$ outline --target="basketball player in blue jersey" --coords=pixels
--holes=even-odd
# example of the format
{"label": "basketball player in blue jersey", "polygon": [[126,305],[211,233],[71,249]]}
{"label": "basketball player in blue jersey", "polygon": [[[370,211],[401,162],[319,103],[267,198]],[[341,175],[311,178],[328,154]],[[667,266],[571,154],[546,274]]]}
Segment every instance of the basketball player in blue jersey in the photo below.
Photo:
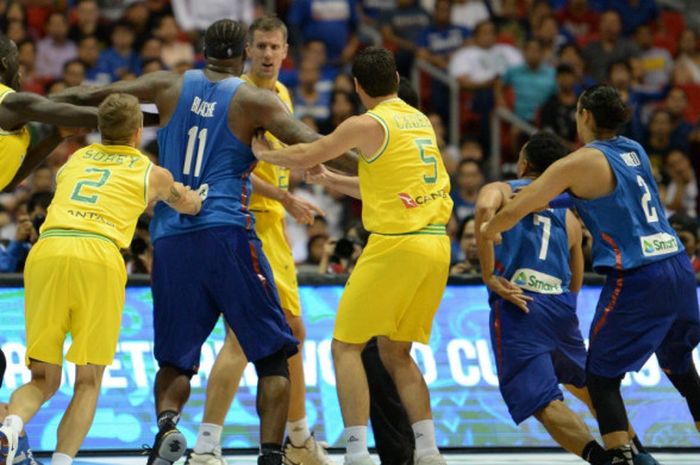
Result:
{"label": "basketball player in blue jersey", "polygon": [[614,464],[632,465],[633,459],[625,408],[620,392],[621,380],[627,372],[639,370],[652,354],[656,354],[660,365],[671,382],[686,400],[696,426],[700,431],[700,378],[693,363],[691,353],[700,340],[700,322],[694,273],[680,241],[666,219],[646,152],[637,142],[617,135],[617,129],[627,120],[627,108],[611,86],[594,86],[583,93],[578,101],[577,118],[578,133],[586,146],[556,162],[481,227],[482,236],[488,240],[496,239],[501,232],[511,229],[525,216],[564,191],[572,194],[576,208],[593,237],[593,265],[596,270],[607,275],[589,335],[590,342],[587,363],[587,384],[598,418],[599,428]]}
{"label": "basketball player in blue jersey", "polygon": [[[290,116],[285,106],[274,93],[247,85],[238,77],[243,69],[247,28],[234,20],[218,20],[208,28],[204,36],[206,69],[185,72],[184,76],[171,72],[150,73],[132,81],[126,81],[99,88],[72,88],[54,96],[58,100],[94,105],[113,92],[131,93],[144,102],[155,102],[160,116],[159,142],[160,164],[171,171],[175,179],[196,189],[208,186],[208,194],[197,220],[174,214],[157,204],[151,227],[154,249],[152,281],[154,304],[155,357],[160,366],[156,379],[155,392],[159,431],[147,464],[162,465],[173,463],[181,457],[186,448],[185,437],[175,427],[190,392],[190,378],[197,372],[201,347],[222,314],[234,332],[248,360],[254,363],[259,379],[256,404],[261,424],[261,453],[257,463],[264,465],[279,465],[283,459],[282,445],[289,399],[289,383],[287,357],[296,351],[297,341],[292,335],[280,305],[271,270],[253,229],[254,218],[247,209],[251,186],[250,175],[256,162],[249,146],[256,131],[266,129],[281,141],[290,144],[314,140],[320,137]],[[347,156],[336,168],[356,171],[356,159]]]}
{"label": "basketball player in blue jersey", "polygon": [[[565,405],[558,384],[563,383],[569,391],[592,409],[591,401],[585,386],[586,350],[576,314],[576,296],[582,285],[584,265],[581,241],[582,233],[579,221],[569,210],[550,208],[528,215],[513,228],[504,234],[499,245],[483,239],[479,231],[479,225],[491,219],[517,190],[529,184],[553,163],[568,154],[567,149],[554,134],[542,132],[533,136],[520,152],[517,167],[520,180],[490,183],[481,189],[476,206],[476,229],[483,280],[490,292],[491,319],[490,324],[493,349],[496,355],[500,390],[514,421],[518,424],[534,415],[562,447],[594,465],[610,464],[611,457],[594,439],[583,421]],[[642,454],[636,464],[651,463],[649,454]]]}

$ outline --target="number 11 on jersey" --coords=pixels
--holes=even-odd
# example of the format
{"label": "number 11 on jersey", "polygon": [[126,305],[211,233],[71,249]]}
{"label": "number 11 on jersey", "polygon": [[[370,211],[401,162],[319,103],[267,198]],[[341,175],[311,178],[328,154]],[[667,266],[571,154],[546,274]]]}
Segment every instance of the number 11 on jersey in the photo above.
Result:
{"label": "number 11 on jersey", "polygon": [[197,149],[197,153],[194,170],[194,177],[200,177],[202,162],[207,136],[207,128],[199,130],[198,126],[192,126],[188,132],[188,140],[183,168],[183,175],[189,175],[192,170],[193,155],[196,143],[198,145]]}

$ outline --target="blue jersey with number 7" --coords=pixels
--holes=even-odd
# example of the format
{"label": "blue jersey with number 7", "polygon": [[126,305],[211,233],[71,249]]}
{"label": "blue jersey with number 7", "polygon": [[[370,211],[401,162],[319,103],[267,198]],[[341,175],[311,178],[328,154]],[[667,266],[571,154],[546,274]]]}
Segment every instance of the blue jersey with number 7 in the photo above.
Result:
{"label": "blue jersey with number 7", "polygon": [[611,268],[622,270],[632,269],[662,260],[684,251],[682,244],[667,220],[660,199],[648,156],[641,145],[625,137],[619,136],[609,140],[592,142],[586,146],[601,151],[607,159],[616,179],[616,187],[609,195],[591,200],[573,199],[576,208],[593,237],[593,265],[596,271],[603,272]]}
{"label": "blue jersey with number 7", "polygon": [[229,104],[243,81],[234,77],[219,81],[210,81],[201,70],[192,70],[185,73],[181,92],[176,109],[167,125],[158,130],[159,163],[173,174],[175,180],[196,189],[204,184],[208,184],[208,192],[200,213],[196,216],[182,215],[162,203],[156,204],[154,217],[151,223],[151,235],[154,243],[158,238],[220,226],[240,226],[250,230],[253,226],[254,218],[248,210],[249,199],[252,187],[250,177],[256,161],[250,147],[238,139],[229,128]]}

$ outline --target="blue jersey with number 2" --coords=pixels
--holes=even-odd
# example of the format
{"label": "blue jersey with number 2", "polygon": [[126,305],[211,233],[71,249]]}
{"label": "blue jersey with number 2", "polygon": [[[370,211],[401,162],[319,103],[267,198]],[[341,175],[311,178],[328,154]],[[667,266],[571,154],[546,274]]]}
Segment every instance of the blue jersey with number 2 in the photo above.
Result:
{"label": "blue jersey with number 2", "polygon": [[574,199],[575,206],[593,238],[593,266],[598,271],[605,271],[614,268],[628,270],[653,263],[683,252],[684,248],[666,218],[653,175],[649,159],[643,147],[633,140],[619,136],[612,139],[595,141],[586,146],[601,151],[608,161],[616,180],[616,187],[609,195],[592,200]]}
{"label": "blue jersey with number 2", "polygon": [[243,81],[234,77],[219,81],[210,81],[200,69],[185,72],[183,85],[176,109],[167,125],[158,130],[159,164],[171,172],[175,180],[190,186],[195,190],[204,184],[208,184],[208,193],[200,212],[197,216],[181,215],[161,202],[156,205],[154,218],[151,224],[151,233],[153,242],[162,237],[226,225],[240,226],[249,229],[253,226],[253,217],[248,210],[251,187],[250,174],[255,165],[256,160],[249,146],[240,141],[229,129],[229,104]]}

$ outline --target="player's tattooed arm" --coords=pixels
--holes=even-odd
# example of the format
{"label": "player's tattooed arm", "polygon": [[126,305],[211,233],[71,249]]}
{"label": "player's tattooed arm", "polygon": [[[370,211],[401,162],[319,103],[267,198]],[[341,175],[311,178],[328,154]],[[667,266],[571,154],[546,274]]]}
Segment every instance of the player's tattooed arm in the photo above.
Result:
{"label": "player's tattooed arm", "polygon": [[325,212],[312,203],[304,199],[259,178],[254,173],[251,177],[254,192],[267,198],[280,202],[288,213],[300,224],[312,224],[316,216],[325,216]]}
{"label": "player's tattooed arm", "polygon": [[[267,130],[282,142],[289,145],[304,143],[311,143],[320,139],[320,136],[303,123],[295,119],[281,100],[270,91],[253,88],[246,86],[240,90],[240,105],[246,110],[246,114],[254,115],[256,125]],[[357,174],[358,155],[352,151],[353,145],[333,155],[328,154],[323,161],[329,166],[345,173],[352,174]],[[298,156],[297,152],[290,152],[290,156]]]}
{"label": "player's tattooed arm", "polygon": [[156,102],[158,95],[166,89],[170,88],[180,77],[178,74],[170,71],[159,71],[146,74],[134,80],[120,81],[104,86],[81,86],[71,87],[49,96],[50,99],[59,102],[64,102],[73,103],[79,105],[98,105],[108,96],[114,93],[124,93],[132,95],[136,97],[143,103],[151,103]]}
{"label": "player's tattooed arm", "polygon": [[572,274],[569,287],[570,291],[576,293],[581,289],[583,283],[584,267],[584,258],[582,240],[583,235],[581,223],[577,217],[573,214],[571,210],[566,211],[566,226],[570,258],[570,268]]}
{"label": "player's tattooed arm", "polygon": [[166,169],[157,166],[153,166],[149,175],[148,192],[148,201],[162,200],[178,212],[185,214],[196,215],[200,211],[202,204],[202,199],[198,192],[192,191],[189,187],[174,181],[171,173]]}

